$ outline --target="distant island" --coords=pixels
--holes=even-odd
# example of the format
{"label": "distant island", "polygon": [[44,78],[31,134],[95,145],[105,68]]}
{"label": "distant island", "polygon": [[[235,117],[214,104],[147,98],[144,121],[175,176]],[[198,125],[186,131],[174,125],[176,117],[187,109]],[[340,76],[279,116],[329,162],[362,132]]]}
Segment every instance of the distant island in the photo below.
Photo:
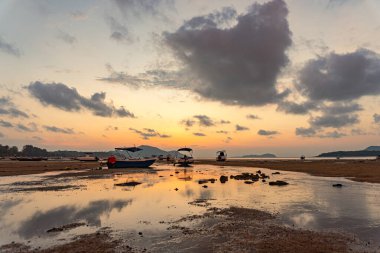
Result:
{"label": "distant island", "polygon": [[373,157],[380,156],[380,146],[370,146],[363,150],[353,151],[338,151],[323,153],[318,155],[317,157],[370,157],[375,156]]}
{"label": "distant island", "polygon": [[266,154],[259,154],[257,155],[253,154],[240,156],[232,157],[235,158],[276,158],[276,155],[268,153],[264,153]]}

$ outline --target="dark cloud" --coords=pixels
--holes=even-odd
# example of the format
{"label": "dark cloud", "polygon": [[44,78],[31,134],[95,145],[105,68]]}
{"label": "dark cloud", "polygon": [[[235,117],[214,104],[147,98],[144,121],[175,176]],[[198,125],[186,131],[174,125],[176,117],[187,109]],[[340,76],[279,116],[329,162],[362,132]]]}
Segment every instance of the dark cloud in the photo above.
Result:
{"label": "dark cloud", "polygon": [[165,138],[169,138],[172,136],[165,134],[161,134],[155,130],[154,129],[144,128],[143,131],[133,128],[129,128],[129,130],[135,133],[140,135],[142,139],[147,140],[153,137]]}
{"label": "dark cloud", "polygon": [[16,129],[19,131],[26,132],[34,132],[38,131],[37,125],[34,123],[30,123],[27,125],[25,125],[21,123],[20,123],[16,125]]}
{"label": "dark cloud", "polygon": [[335,130],[335,131],[324,133],[326,134],[320,135],[317,137],[324,138],[341,138],[345,136],[346,136],[346,134],[341,132],[339,132]]}
{"label": "dark cloud", "polygon": [[252,119],[253,120],[260,119],[260,117],[256,115],[252,114],[248,114],[246,117],[248,118],[246,119]]}
{"label": "dark cloud", "polygon": [[299,127],[301,128],[296,128],[295,133],[297,136],[308,137],[314,137],[317,133],[317,131],[313,128],[307,128]]}
{"label": "dark cloud", "polygon": [[322,109],[325,113],[334,114],[346,114],[364,110],[363,109],[362,106],[356,103],[350,102],[337,102],[327,106],[323,106]]}
{"label": "dark cloud", "polygon": [[359,136],[367,135],[371,134],[361,129],[357,128],[355,129],[351,129],[351,134],[354,135]]}
{"label": "dark cloud", "polygon": [[2,120],[0,120],[0,126],[2,127],[9,128],[13,127],[13,124],[9,122]]}
{"label": "dark cloud", "polygon": [[201,126],[206,127],[214,126],[215,124],[211,118],[205,115],[197,115],[193,116],[193,117],[198,120],[198,124]]}
{"label": "dark cloud", "polygon": [[221,28],[221,21],[213,17],[217,16],[224,20],[231,17],[231,9],[224,9],[222,13],[197,17],[185,22],[175,33],[164,33],[166,42],[184,64],[188,73],[195,77],[191,88],[204,97],[228,104],[251,105],[263,105],[275,102],[283,98],[288,92],[281,93],[275,88],[276,79],[280,71],[288,62],[286,51],[291,44],[291,33],[289,29],[287,18],[288,11],[286,4],[283,0],[275,0],[262,4],[253,4],[248,13],[239,16],[235,26],[225,28]]}
{"label": "dark cloud", "polygon": [[340,115],[328,114],[323,114],[325,115],[315,117],[310,119],[310,122],[309,122],[312,127],[321,128],[327,127],[338,128],[349,126],[358,123],[359,121],[358,115],[354,114],[353,115],[345,114]]}
{"label": "dark cloud", "polygon": [[0,36],[0,51],[14,56],[19,57],[21,56],[21,52],[16,46],[12,44],[7,42]]}
{"label": "dark cloud", "polygon": [[12,117],[20,117],[29,118],[29,117],[26,113],[19,110],[15,108],[8,108],[6,109],[0,108],[0,115],[8,115]]}
{"label": "dark cloud", "polygon": [[193,117],[189,119],[185,119],[179,122],[188,128],[189,128],[195,125],[196,124],[201,127],[211,127],[215,126],[219,124],[223,125],[226,124],[230,124],[231,122],[227,120],[223,120],[217,121],[206,115],[194,115]]}
{"label": "dark cloud", "polygon": [[32,83],[26,87],[32,96],[39,100],[42,104],[46,105],[50,105],[57,108],[68,111],[78,111],[84,108],[88,109],[95,115],[103,117],[126,117],[135,118],[134,114],[128,111],[123,107],[117,108],[111,104],[105,103],[106,92],[95,93],[89,98],[80,95],[75,88],[70,88],[64,84],[60,83],[43,83],[38,81]]}
{"label": "dark cloud", "polygon": [[376,95],[380,94],[380,56],[374,52],[366,49],[359,49],[354,52],[345,54],[341,54],[331,53],[325,56],[314,59],[306,63],[299,73],[297,84],[298,89],[305,95],[312,100],[345,101],[359,98],[368,95]]}
{"label": "dark cloud", "polygon": [[229,132],[228,131],[220,130],[221,131],[216,131],[216,133],[221,134],[228,134]]}
{"label": "dark cloud", "polygon": [[192,134],[195,136],[202,137],[206,136],[204,133],[196,132]]}
{"label": "dark cloud", "polygon": [[278,131],[264,130],[262,129],[258,131],[257,134],[259,135],[266,136],[270,136],[279,134],[279,133]]}
{"label": "dark cloud", "polygon": [[373,119],[375,123],[380,123],[380,115],[376,113],[373,115]]}
{"label": "dark cloud", "polygon": [[59,39],[68,44],[73,44],[77,41],[76,37],[68,33],[61,30],[59,30],[57,37]]}
{"label": "dark cloud", "polygon": [[187,120],[181,120],[183,121],[179,122],[187,127],[192,127],[196,122],[195,121],[190,119],[185,119]]}
{"label": "dark cloud", "polygon": [[16,107],[13,103],[9,97],[0,97],[0,115],[8,115],[12,117],[29,118],[28,114],[16,108]]}
{"label": "dark cloud", "polygon": [[244,126],[242,126],[238,124],[235,126],[235,130],[238,131],[245,131],[249,130],[249,128]]}
{"label": "dark cloud", "polygon": [[61,128],[54,126],[48,126],[44,125],[43,128],[48,131],[51,132],[57,133],[70,134],[75,134],[75,131],[71,128]]}
{"label": "dark cloud", "polygon": [[128,30],[128,28],[124,25],[123,25],[113,17],[109,16],[107,20],[111,30],[111,33],[110,38],[118,42],[126,42],[128,43],[133,42],[133,39],[131,35]]}
{"label": "dark cloud", "polygon": [[220,122],[218,123],[223,124],[230,124],[231,122],[227,120],[220,120]]}
{"label": "dark cloud", "polygon": [[302,115],[310,113],[313,110],[317,109],[317,104],[313,102],[309,101],[308,101],[301,103],[297,103],[289,101],[280,101],[276,110],[278,111],[282,111],[288,114],[293,114]]}

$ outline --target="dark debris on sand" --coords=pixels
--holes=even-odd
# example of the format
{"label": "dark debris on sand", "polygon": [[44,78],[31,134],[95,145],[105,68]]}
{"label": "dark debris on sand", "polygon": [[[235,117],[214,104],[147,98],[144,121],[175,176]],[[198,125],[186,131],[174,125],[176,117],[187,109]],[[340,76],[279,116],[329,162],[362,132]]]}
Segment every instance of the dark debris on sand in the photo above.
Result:
{"label": "dark debris on sand", "polygon": [[[175,237],[171,242],[171,248],[180,248],[190,242],[197,244],[197,248],[201,248],[204,252],[263,252],[272,253],[283,252],[287,253],[300,252],[320,253],[325,252],[374,252],[356,237],[330,232],[320,232],[291,228],[284,225],[272,214],[262,211],[253,209],[234,207],[223,209],[211,208],[203,215],[194,215],[182,218],[169,228],[173,230],[177,229],[182,232]],[[187,227],[181,223],[186,222],[193,221],[198,220],[199,224],[193,227]]]}

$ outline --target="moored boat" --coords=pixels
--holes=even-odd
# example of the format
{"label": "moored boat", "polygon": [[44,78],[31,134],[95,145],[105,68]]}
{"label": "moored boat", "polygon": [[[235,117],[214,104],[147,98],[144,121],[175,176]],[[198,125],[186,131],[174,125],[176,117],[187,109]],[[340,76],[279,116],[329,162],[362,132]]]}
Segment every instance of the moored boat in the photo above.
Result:
{"label": "moored boat", "polygon": [[217,151],[216,154],[217,154],[216,161],[226,161],[227,159],[227,152],[224,150],[220,150],[222,151]]}
{"label": "moored boat", "polygon": [[190,148],[184,147],[186,148],[181,148],[177,150],[179,152],[177,153],[181,155],[180,157],[176,157],[174,164],[178,164],[181,166],[188,166],[194,163],[193,153],[191,152],[194,151]]}
{"label": "moored boat", "polygon": [[147,168],[153,164],[156,160],[156,158],[136,158],[131,156],[130,153],[131,152],[133,153],[141,151],[143,149],[136,147],[123,147],[119,148],[115,148],[115,150],[120,151],[125,151],[128,155],[129,156],[124,159],[120,159],[116,158],[117,157],[113,155],[107,158],[107,166],[109,169],[114,168]]}

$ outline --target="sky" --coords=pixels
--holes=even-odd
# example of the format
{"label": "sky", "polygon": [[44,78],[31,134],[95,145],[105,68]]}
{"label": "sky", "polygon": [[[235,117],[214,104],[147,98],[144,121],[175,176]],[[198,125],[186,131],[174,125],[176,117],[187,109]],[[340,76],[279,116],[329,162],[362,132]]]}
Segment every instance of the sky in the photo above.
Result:
{"label": "sky", "polygon": [[313,156],[323,152],[339,150],[359,150],[371,145],[380,145],[380,14],[380,0],[302,0],[240,1],[220,0],[216,1],[186,0],[66,0],[1,0],[0,5],[0,144],[21,146],[30,144],[52,150],[75,150],[90,151],[111,150],[117,146],[150,145],[169,150],[192,146],[197,157],[213,157],[218,149],[226,149],[230,156],[250,154],[272,153],[284,157]]}

